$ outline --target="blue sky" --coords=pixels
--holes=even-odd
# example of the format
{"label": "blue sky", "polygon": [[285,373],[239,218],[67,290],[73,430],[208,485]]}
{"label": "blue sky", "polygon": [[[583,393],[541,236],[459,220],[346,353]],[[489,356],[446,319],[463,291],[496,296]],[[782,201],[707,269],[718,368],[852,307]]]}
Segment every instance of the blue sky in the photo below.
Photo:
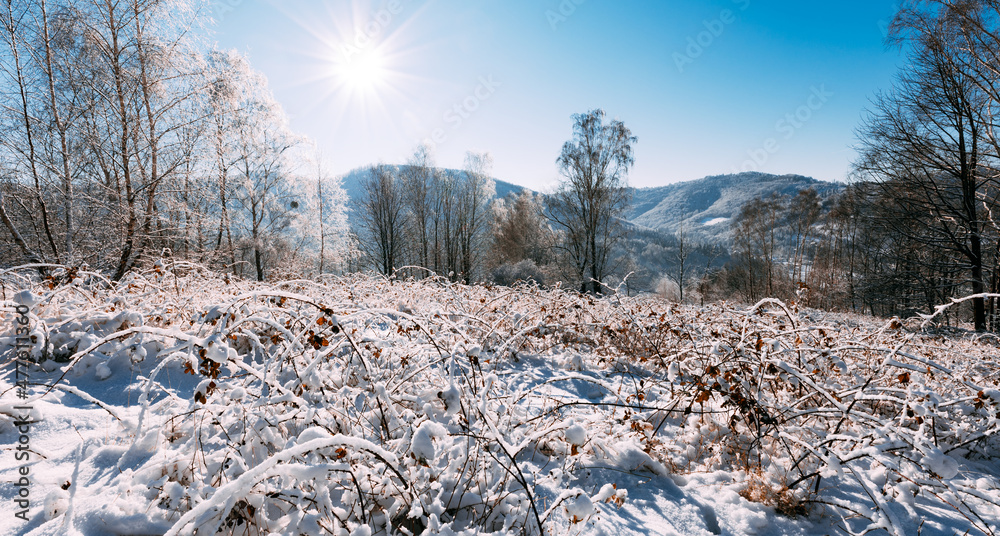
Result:
{"label": "blue sky", "polygon": [[797,173],[825,180],[845,180],[854,154],[855,130],[874,92],[888,89],[903,58],[899,51],[884,46],[884,31],[897,6],[893,0],[846,1],[837,3],[749,0],[721,0],[694,2],[607,0],[213,0],[218,46],[243,51],[266,77],[297,131],[317,141],[333,173],[343,173],[374,162],[403,163],[421,141],[433,141],[438,166],[461,167],[466,150],[488,151],[494,156],[496,177],[539,190],[552,189],[559,177],[555,162],[563,143],[572,135],[572,115],[598,107],[623,121],[639,139],[629,184],[646,187],[748,169],[774,173]]}

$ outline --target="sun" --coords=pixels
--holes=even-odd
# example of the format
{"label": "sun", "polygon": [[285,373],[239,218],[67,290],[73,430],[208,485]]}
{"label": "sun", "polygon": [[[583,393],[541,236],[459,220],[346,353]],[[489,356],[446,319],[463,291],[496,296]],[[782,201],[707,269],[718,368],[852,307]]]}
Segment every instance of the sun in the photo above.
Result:
{"label": "sun", "polygon": [[401,16],[393,11],[393,1],[376,11],[372,0],[345,0],[337,2],[307,2],[315,10],[293,9],[284,2],[268,2],[313,37],[305,50],[287,50],[291,55],[304,56],[308,61],[309,75],[292,82],[293,86],[312,92],[313,107],[337,123],[356,122],[367,125],[382,121],[395,124],[409,116],[399,111],[414,106],[412,90],[415,84],[425,84],[434,80],[413,74],[411,66],[422,58],[426,45],[413,35],[411,22],[418,13]]}
{"label": "sun", "polygon": [[339,85],[345,86],[356,92],[364,94],[370,94],[377,91],[386,81],[388,71],[386,67],[384,57],[376,50],[366,50],[364,51],[357,51],[350,55],[346,55],[337,63],[334,74]]}

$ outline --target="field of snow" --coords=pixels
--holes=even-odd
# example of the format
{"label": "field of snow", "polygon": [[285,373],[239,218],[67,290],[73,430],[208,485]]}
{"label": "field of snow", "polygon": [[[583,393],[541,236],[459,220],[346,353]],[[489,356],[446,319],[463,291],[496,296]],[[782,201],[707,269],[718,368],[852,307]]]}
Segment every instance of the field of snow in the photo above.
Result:
{"label": "field of snow", "polygon": [[[640,535],[996,534],[1000,528],[1000,364],[997,338],[848,315],[825,314],[770,300],[751,307],[720,304],[698,308],[614,295],[600,299],[561,290],[463,286],[436,279],[397,282],[369,276],[269,284],[235,281],[192,265],[168,262],[113,287],[97,274],[61,271],[48,281],[30,283],[27,270],[2,272],[0,411],[0,535],[338,535],[423,534]],[[18,398],[14,354],[18,303],[30,306],[31,336],[28,399]],[[28,495],[26,514],[15,500]],[[17,485],[25,471],[31,484]]]}

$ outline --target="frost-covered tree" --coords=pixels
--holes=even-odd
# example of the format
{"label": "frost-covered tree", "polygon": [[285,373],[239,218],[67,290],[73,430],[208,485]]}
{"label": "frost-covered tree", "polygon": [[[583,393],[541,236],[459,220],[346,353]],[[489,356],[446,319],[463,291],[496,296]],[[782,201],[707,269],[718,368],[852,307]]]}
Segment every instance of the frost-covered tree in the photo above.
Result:
{"label": "frost-covered tree", "polygon": [[494,267],[508,263],[517,263],[523,260],[530,260],[540,267],[550,261],[552,247],[555,239],[544,212],[544,199],[528,190],[524,190],[520,193],[500,200],[494,205],[493,254],[491,263]]}
{"label": "frost-covered tree", "polygon": [[360,246],[373,266],[382,274],[388,276],[393,274],[396,268],[400,267],[404,247],[406,216],[402,192],[394,168],[382,164],[369,168],[368,175],[362,184],[363,196],[359,217],[360,225]]}
{"label": "frost-covered tree", "polygon": [[332,177],[326,171],[329,167],[319,150],[304,142],[291,152],[290,160],[298,163],[292,177],[297,196],[294,200],[299,206],[290,213],[291,221],[288,231],[288,240],[294,239],[300,246],[301,254],[295,261],[298,265],[297,272],[310,274],[341,273],[349,271],[353,257],[357,254],[350,239],[350,229],[348,223],[347,195],[339,177]]}
{"label": "frost-covered tree", "polygon": [[[94,107],[100,92],[93,82],[91,58],[95,57],[88,37],[101,29],[88,3],[74,0],[45,0],[35,1],[11,0],[0,5],[0,26],[5,47],[0,48],[0,93],[9,96],[0,110],[0,120],[4,133],[0,138],[0,159],[4,161],[7,199],[14,201],[4,224],[24,254],[33,259],[70,263],[78,260],[77,250],[93,251],[93,246],[111,237],[103,236],[101,226],[78,234],[78,227],[95,227],[93,216],[102,212],[83,209],[94,193],[91,180],[95,175],[89,154],[88,131],[84,126],[83,115]],[[149,59],[136,57],[138,63]]]}
{"label": "frost-covered tree", "polygon": [[240,122],[237,137],[237,147],[239,159],[235,166],[238,174],[234,191],[235,203],[239,210],[236,219],[236,224],[245,245],[246,253],[251,254],[254,271],[258,281],[263,281],[265,276],[265,257],[269,252],[270,246],[290,227],[294,213],[304,205],[291,174],[296,173],[288,154],[299,141],[288,130],[279,109],[273,101],[262,100],[249,104],[244,111],[244,119]]}
{"label": "frost-covered tree", "polygon": [[[998,208],[1000,183],[996,171],[997,154],[991,152],[989,111],[997,105],[969,72],[963,57],[966,53],[960,34],[961,21],[951,17],[947,10],[939,13],[904,10],[895,27],[896,35],[912,45],[909,66],[901,74],[893,90],[878,97],[861,133],[861,155],[856,164],[859,173],[879,186],[881,206],[892,207],[882,220],[896,233],[923,248],[913,261],[924,266],[927,274],[938,273],[947,276],[932,283],[939,288],[981,296],[989,289],[990,270],[995,267],[995,237],[987,223],[988,215]],[[972,316],[977,332],[987,329],[987,298],[979,297],[972,300]],[[944,256],[924,254],[930,251],[948,253]],[[958,278],[950,274],[957,271],[963,272]]]}
{"label": "frost-covered tree", "polygon": [[315,189],[310,196],[312,200],[310,214],[315,215],[315,221],[311,218],[306,223],[315,234],[319,244],[318,259],[318,273],[322,274],[330,270],[345,271],[347,267],[347,259],[352,255],[350,242],[347,238],[349,233],[347,206],[348,200],[347,195],[342,186],[340,179],[331,177],[325,174],[321,156],[316,162],[316,170]]}
{"label": "frost-covered tree", "polygon": [[95,0],[10,0],[0,5],[0,21],[5,45],[0,52],[0,91],[11,97],[0,110],[0,121],[5,133],[0,139],[0,157],[5,165],[5,199],[17,202],[4,208],[5,226],[28,258],[73,264],[84,261],[108,270],[118,279],[150,250],[157,250],[173,231],[163,193],[174,188],[184,169],[190,171],[197,138],[199,79],[198,42],[200,19],[195,0],[125,0],[110,2]]}
{"label": "frost-covered tree", "polygon": [[307,157],[292,149],[300,145],[267,88],[267,82],[236,52],[207,51],[203,41],[207,13],[201,0],[10,0],[0,4],[0,92],[8,97],[0,109],[0,222],[3,233],[13,238],[13,247],[2,248],[3,263],[46,261],[70,264],[86,262],[116,278],[166,252],[262,278],[280,249],[282,262],[300,266],[311,252],[310,227],[293,224],[323,196],[323,242],[347,232],[333,222],[343,214],[343,199],[335,195],[338,189],[303,186]]}
{"label": "frost-covered tree", "polygon": [[179,134],[193,120],[185,103],[197,97],[198,64],[192,61],[196,48],[193,29],[199,24],[196,0],[129,0],[118,2],[88,0],[83,3],[88,16],[83,39],[91,64],[86,76],[94,88],[91,104],[95,132],[102,135],[102,142],[92,146],[106,173],[115,179],[117,206],[112,208],[120,222],[121,246],[113,276],[120,279],[150,245],[154,230],[160,219],[157,201],[162,188],[172,181],[188,156],[190,148],[183,145],[191,139]]}
{"label": "frost-covered tree", "polygon": [[[225,260],[236,274],[246,273],[245,265],[257,280],[265,280],[269,268],[281,265],[283,270],[312,271],[304,257],[313,258],[312,250],[318,247],[314,226],[318,222],[317,209],[321,206],[324,213],[320,232],[326,232],[325,226],[343,214],[345,201],[333,184],[329,185],[321,203],[318,197],[324,191],[311,176],[316,165],[309,151],[308,141],[290,131],[283,110],[270,93],[266,79],[254,70],[243,57],[235,52],[210,52],[206,79],[208,90],[205,136],[206,153],[205,174],[210,177],[208,194],[214,217],[211,231],[215,258]],[[346,236],[346,230],[340,227],[341,236]],[[323,246],[330,235],[322,236]]]}
{"label": "frost-covered tree", "polygon": [[620,222],[629,204],[629,192],[626,186],[628,169],[634,164],[633,146],[638,140],[621,121],[616,119],[605,124],[605,111],[598,109],[584,114],[574,115],[574,130],[573,139],[565,143],[557,162],[564,179],[555,193],[550,197],[549,216],[554,227],[561,232],[560,248],[567,257],[584,292],[601,293],[601,283],[607,274],[612,250],[624,233]]}
{"label": "frost-covered tree", "polygon": [[468,283],[473,281],[475,277],[482,275],[489,242],[489,232],[492,214],[490,206],[495,195],[495,183],[491,177],[493,161],[491,156],[487,153],[467,152],[465,160],[464,179],[458,187],[458,203],[456,207],[456,231],[459,253],[458,273],[461,280]]}

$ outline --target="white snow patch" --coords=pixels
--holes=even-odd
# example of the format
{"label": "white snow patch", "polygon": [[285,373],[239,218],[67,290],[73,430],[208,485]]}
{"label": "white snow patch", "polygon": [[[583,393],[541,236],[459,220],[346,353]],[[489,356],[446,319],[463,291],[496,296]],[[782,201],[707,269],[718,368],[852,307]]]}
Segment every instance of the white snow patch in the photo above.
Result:
{"label": "white snow patch", "polygon": [[571,424],[565,431],[564,433],[566,441],[570,444],[578,447],[583,446],[587,440],[587,433],[584,427],[578,424]]}
{"label": "white snow patch", "polygon": [[69,506],[69,493],[61,489],[56,489],[48,494],[45,499],[43,507],[45,520],[50,521],[64,514],[67,510]]}
{"label": "white snow patch", "polygon": [[447,414],[452,415],[456,414],[461,408],[461,393],[453,383],[449,388],[438,393],[438,397],[444,402],[446,411]]}
{"label": "white snow patch", "polygon": [[959,474],[959,466],[955,459],[945,454],[939,449],[935,448],[925,456],[921,460],[922,465],[935,473],[945,480],[954,478]]}
{"label": "white snow patch", "polygon": [[570,519],[575,519],[580,521],[585,520],[594,513],[594,505],[590,497],[583,493],[577,496],[564,501],[565,508]]}
{"label": "white snow patch", "polygon": [[29,290],[25,290],[18,293],[13,297],[13,301],[19,305],[25,306],[31,308],[37,303],[37,298]]}
{"label": "white snow patch", "polygon": [[298,444],[302,444],[317,439],[329,438],[332,435],[326,430],[319,427],[310,427],[299,434],[297,441]]}
{"label": "white snow patch", "polygon": [[95,370],[95,379],[100,381],[107,380],[112,374],[111,369],[104,363],[99,363]]}
{"label": "white snow patch", "polygon": [[437,423],[429,421],[425,421],[416,430],[411,441],[410,450],[418,460],[422,460],[429,461],[434,459],[435,455],[435,448],[433,442],[433,437],[444,437],[448,434],[446,429],[441,425]]}

